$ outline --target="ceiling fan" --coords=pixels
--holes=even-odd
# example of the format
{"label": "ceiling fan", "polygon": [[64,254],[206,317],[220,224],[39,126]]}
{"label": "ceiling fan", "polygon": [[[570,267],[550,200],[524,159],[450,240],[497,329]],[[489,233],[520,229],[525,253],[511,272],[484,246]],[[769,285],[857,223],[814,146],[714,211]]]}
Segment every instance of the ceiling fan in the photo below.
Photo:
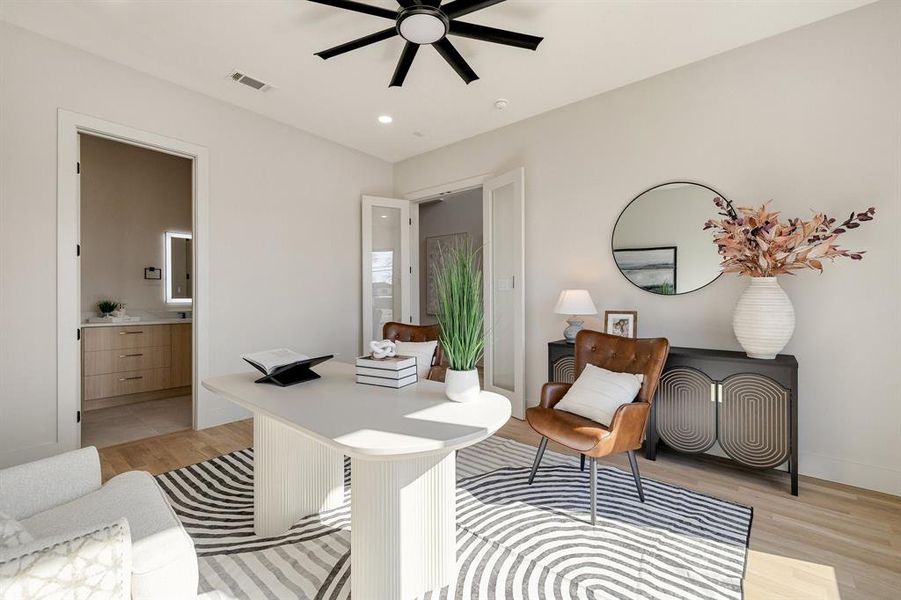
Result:
{"label": "ceiling fan", "polygon": [[441,6],[441,0],[398,0],[399,7],[396,11],[351,0],[309,0],[314,2],[392,20],[396,23],[389,28],[317,53],[316,56],[327,59],[400,35],[406,42],[388,87],[402,86],[420,45],[432,45],[437,51],[467,84],[477,79],[477,75],[451,43],[447,36],[452,35],[534,50],[544,38],[455,20],[473,12],[501,3],[506,0],[453,0]]}

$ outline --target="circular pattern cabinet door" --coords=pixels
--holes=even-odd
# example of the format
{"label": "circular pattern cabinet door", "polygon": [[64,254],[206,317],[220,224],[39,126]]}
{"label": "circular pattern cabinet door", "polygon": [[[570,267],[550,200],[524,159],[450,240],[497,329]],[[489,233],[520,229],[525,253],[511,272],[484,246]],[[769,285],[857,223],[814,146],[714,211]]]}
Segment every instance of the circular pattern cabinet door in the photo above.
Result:
{"label": "circular pattern cabinet door", "polygon": [[714,382],[702,372],[688,367],[676,367],[665,372],[661,377],[658,387],[655,403],[657,433],[667,445],[677,451],[689,453],[701,453],[713,446],[716,439],[716,391]]}
{"label": "circular pattern cabinet door", "polygon": [[732,458],[745,465],[758,468],[772,468],[785,462],[790,457],[789,431],[790,423],[790,391],[768,377],[756,374],[735,374],[724,380],[720,392],[720,404],[718,412],[719,442],[724,451]]}
{"label": "circular pattern cabinet door", "polygon": [[575,360],[573,356],[567,356],[557,359],[553,364],[553,377],[551,381],[565,383],[573,383],[575,380]]}

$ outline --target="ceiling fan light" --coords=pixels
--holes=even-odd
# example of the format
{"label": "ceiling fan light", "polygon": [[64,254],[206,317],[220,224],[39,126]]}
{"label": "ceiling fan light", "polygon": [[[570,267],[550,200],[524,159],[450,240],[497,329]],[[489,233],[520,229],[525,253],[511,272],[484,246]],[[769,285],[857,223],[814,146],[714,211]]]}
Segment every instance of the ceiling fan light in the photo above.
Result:
{"label": "ceiling fan light", "polygon": [[417,14],[411,14],[402,19],[399,23],[398,30],[401,36],[408,41],[420,45],[425,45],[434,43],[444,38],[447,32],[447,27],[445,22],[437,15],[428,13],[421,13]]}

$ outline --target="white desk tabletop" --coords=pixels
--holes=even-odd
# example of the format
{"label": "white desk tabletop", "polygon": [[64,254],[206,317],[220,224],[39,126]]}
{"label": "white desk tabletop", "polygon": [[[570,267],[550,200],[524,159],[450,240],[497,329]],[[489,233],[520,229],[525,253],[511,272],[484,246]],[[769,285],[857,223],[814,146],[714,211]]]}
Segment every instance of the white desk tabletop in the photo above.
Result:
{"label": "white desk tabletop", "polygon": [[313,368],[322,378],[288,387],[254,383],[260,373],[248,372],[212,377],[203,381],[204,387],[255,413],[265,414],[354,458],[375,459],[445,452],[475,443],[493,434],[511,417],[511,405],[504,396],[482,390],[479,400],[468,403],[457,403],[447,400],[444,394],[444,384],[425,380],[399,390],[355,383],[355,366],[332,360]]}

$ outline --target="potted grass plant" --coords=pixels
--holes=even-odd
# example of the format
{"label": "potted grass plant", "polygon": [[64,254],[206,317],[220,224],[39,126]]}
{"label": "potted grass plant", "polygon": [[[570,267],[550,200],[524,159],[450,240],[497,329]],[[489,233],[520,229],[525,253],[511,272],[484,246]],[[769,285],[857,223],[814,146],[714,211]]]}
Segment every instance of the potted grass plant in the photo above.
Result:
{"label": "potted grass plant", "polygon": [[451,401],[468,402],[479,398],[480,386],[476,365],[482,356],[485,342],[483,301],[482,296],[482,275],[479,258],[480,250],[475,247],[468,241],[443,250],[436,272],[436,289],[438,302],[439,340],[448,363],[445,381],[445,394]]}

